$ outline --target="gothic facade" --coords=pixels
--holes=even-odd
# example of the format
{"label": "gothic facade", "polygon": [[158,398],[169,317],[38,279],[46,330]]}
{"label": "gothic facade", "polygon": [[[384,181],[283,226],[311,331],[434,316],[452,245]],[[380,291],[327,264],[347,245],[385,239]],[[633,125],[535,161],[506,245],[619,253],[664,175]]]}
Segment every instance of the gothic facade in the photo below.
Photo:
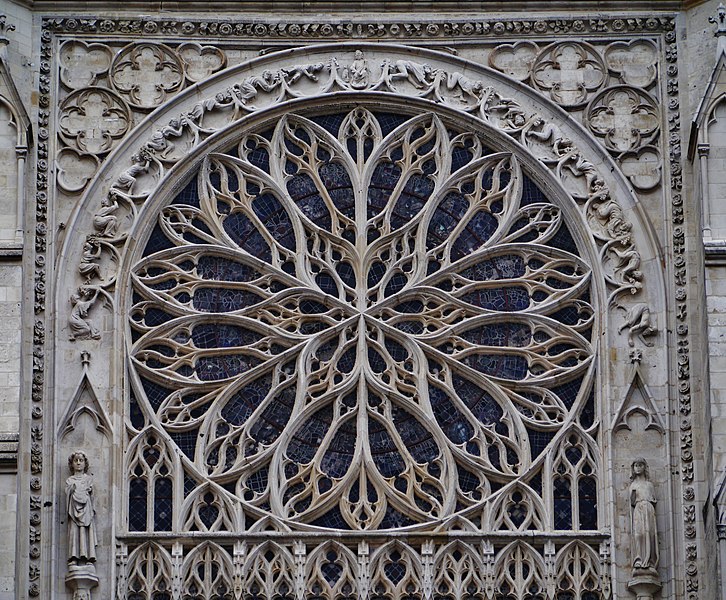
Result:
{"label": "gothic facade", "polygon": [[0,527],[0,599],[147,600],[508,600],[713,599],[726,597],[726,181],[726,9],[715,2],[443,3],[373,2],[346,7],[328,3],[152,3],[5,1],[0,22],[0,263],[0,494],[7,516]]}

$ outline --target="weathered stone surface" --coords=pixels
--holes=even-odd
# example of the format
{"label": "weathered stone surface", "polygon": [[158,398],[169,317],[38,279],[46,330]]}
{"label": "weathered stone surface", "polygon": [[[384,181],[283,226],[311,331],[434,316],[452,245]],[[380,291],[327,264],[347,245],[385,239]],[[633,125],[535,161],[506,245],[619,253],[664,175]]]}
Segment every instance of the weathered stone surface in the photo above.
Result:
{"label": "weathered stone surface", "polygon": [[[726,49],[726,17],[712,0],[694,6],[660,2],[536,3],[477,2],[333,4],[293,2],[158,6],[135,0],[122,9],[103,2],[57,3],[17,1],[5,7],[0,36],[0,508],[0,598],[126,598],[134,588],[178,598],[263,592],[263,597],[428,597],[573,596],[716,599],[726,567],[726,398],[726,229],[725,82],[712,67]],[[67,546],[66,457],[76,450],[87,454],[92,478],[94,553]],[[631,481],[631,464],[642,455],[649,468],[648,486]],[[651,544],[647,560],[632,556],[634,531]],[[646,498],[637,520],[632,496]]]}

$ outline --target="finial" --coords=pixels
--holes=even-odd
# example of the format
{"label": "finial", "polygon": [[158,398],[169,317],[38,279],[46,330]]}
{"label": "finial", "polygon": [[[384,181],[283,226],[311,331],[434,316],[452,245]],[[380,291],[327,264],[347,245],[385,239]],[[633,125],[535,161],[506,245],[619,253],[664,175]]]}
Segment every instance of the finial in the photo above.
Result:
{"label": "finial", "polygon": [[84,350],[85,351],[82,351],[80,355],[82,366],[86,369],[90,364],[91,355],[88,351]]}
{"label": "finial", "polygon": [[717,24],[717,29],[715,33],[716,36],[721,36],[726,35],[726,8],[723,3],[720,3],[717,9],[716,17],[709,17],[709,23]]}

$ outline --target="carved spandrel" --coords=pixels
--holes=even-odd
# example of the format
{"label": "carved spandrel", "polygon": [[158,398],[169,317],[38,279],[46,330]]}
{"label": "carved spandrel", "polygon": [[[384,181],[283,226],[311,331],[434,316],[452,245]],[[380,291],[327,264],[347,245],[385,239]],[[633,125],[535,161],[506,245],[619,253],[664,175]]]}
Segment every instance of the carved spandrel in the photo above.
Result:
{"label": "carved spandrel", "polygon": [[159,106],[180,89],[184,82],[184,70],[181,60],[170,48],[162,44],[144,42],[131,44],[124,49],[115,57],[110,70],[110,79],[113,86],[133,107],[143,110],[153,109]]}

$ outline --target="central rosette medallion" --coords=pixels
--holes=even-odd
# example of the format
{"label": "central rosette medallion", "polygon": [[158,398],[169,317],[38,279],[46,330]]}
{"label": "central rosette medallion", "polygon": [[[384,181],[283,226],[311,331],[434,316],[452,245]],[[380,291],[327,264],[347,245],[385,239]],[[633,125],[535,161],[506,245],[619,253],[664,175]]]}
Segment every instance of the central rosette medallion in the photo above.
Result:
{"label": "central rosette medallion", "polygon": [[536,484],[544,449],[556,439],[589,392],[592,372],[590,273],[564,223],[560,209],[548,201],[510,153],[492,152],[477,133],[465,132],[431,114],[415,116],[372,112],[359,106],[347,112],[306,117],[288,114],[270,127],[245,133],[229,152],[207,155],[194,179],[161,212],[142,259],[135,265],[131,321],[134,394],[145,417],[181,449],[188,487],[209,483],[254,514],[272,514],[293,523],[340,529],[383,529],[432,524],[455,514],[474,515],[510,486],[541,496]]}

